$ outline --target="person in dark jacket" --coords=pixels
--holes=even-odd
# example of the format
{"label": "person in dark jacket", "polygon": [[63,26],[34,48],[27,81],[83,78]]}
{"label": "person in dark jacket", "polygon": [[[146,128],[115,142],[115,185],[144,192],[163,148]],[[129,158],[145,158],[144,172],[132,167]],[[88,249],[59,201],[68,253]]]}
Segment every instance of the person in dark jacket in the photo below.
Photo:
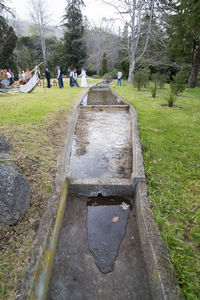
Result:
{"label": "person in dark jacket", "polygon": [[47,80],[47,87],[50,88],[51,87],[50,82],[50,77],[51,79],[50,73],[48,69],[48,67],[46,67],[45,70],[45,76]]}

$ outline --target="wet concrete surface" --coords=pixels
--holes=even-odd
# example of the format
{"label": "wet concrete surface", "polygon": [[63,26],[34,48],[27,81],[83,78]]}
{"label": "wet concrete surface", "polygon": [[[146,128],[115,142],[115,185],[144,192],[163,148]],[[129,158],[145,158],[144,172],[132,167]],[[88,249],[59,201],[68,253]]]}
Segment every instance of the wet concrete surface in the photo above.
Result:
{"label": "wet concrete surface", "polygon": [[77,122],[73,140],[72,151],[70,162],[70,169],[71,177],[75,179],[96,178],[103,179],[104,182],[109,183],[109,179],[131,179],[132,169],[132,157],[131,124],[131,119],[129,111],[125,106],[117,108],[117,107],[112,108],[107,107],[103,108],[101,106],[96,108],[90,107],[83,107],[80,111],[79,117]]}
{"label": "wet concrete surface", "polygon": [[131,211],[131,205],[130,201],[122,198],[104,197],[100,197],[96,198],[91,198],[87,203],[88,207],[87,216],[88,242],[90,251],[91,251],[95,259],[95,261],[100,271],[104,273],[113,272],[115,260],[117,256],[119,247],[121,242],[124,237],[126,231],[126,227],[128,220],[129,215]]}
{"label": "wet concrete surface", "polygon": [[[134,213],[134,206],[132,212],[129,212],[129,216],[125,235],[120,245],[113,272],[104,274],[99,270],[91,253],[88,246],[87,217],[87,209],[92,207],[88,202],[89,198],[74,195],[68,198],[58,245],[55,257],[54,265],[47,298],[49,300],[57,299],[62,300],[98,300],[102,299],[107,300],[120,300],[124,299],[139,300],[150,300],[149,289],[146,274],[145,266],[139,240],[136,223],[136,217]],[[94,205],[95,201],[99,204],[99,198],[92,200]],[[89,226],[93,226],[91,222]]]}
{"label": "wet concrete surface", "polygon": [[87,105],[126,105],[126,103],[125,103],[115,96],[108,90],[92,90],[90,91],[89,91],[87,99]]}

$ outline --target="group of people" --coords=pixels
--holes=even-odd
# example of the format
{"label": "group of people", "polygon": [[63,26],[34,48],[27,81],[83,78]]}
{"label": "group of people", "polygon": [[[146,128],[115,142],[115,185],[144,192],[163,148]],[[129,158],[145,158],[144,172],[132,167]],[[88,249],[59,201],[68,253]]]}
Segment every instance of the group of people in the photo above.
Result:
{"label": "group of people", "polygon": [[31,78],[31,70],[30,72],[29,68],[25,68],[25,71],[24,71],[20,68],[18,68],[18,79],[20,82],[20,83],[24,84],[22,83],[26,84]]}
{"label": "group of people", "polygon": [[[2,85],[7,86],[11,85],[15,83],[15,78],[14,73],[10,70],[12,69],[6,70],[8,69],[3,69],[5,70],[0,70],[0,81]],[[21,68],[18,68],[18,72],[17,79],[19,82],[19,84],[25,84],[30,80],[31,76],[31,72],[28,67],[23,72]]]}
{"label": "group of people", "polygon": [[[70,87],[76,86],[79,87],[79,85],[77,79],[79,77],[81,77],[81,82],[80,86],[83,87],[87,87],[86,71],[85,71],[83,67],[81,73],[78,77],[77,72],[75,67],[70,73],[69,79]],[[8,86],[13,84],[14,82],[14,75],[10,68],[7,72],[7,69],[3,69],[5,70],[0,70],[0,79],[3,85]],[[31,73],[29,69],[27,67],[23,72],[20,67],[19,69],[18,67],[18,79],[20,83],[25,84],[29,81],[31,77]],[[61,67],[59,65],[56,67],[57,73],[57,77],[59,89],[64,87],[63,80],[63,75]],[[45,69],[45,75],[47,82],[47,87],[50,88],[51,86],[51,75],[47,66]],[[122,73],[120,70],[117,75],[118,81],[117,80],[117,85],[121,85]]]}
{"label": "group of people", "polygon": [[[70,87],[76,86],[79,87],[79,85],[77,79],[79,77],[81,77],[81,87],[87,87],[86,71],[83,68],[80,75],[78,77],[77,72],[75,67],[70,73],[69,79]],[[64,87],[63,80],[63,75],[61,67],[58,65],[56,68],[57,72],[57,76],[58,84],[59,88],[63,88]],[[50,88],[51,86],[50,79],[51,81],[51,75],[47,66],[45,69],[45,75],[47,82],[47,87]]]}
{"label": "group of people", "polygon": [[14,82],[14,75],[12,71],[11,70],[11,69],[8,70],[6,69],[2,70],[0,70],[0,79],[2,84],[6,86],[12,85]]}

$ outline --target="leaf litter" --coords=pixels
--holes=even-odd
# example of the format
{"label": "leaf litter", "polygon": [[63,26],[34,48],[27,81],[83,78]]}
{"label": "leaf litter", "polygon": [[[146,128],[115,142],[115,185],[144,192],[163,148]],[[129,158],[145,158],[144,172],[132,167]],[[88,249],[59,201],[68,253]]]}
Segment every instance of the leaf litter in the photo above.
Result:
{"label": "leaf litter", "polygon": [[120,206],[122,209],[127,210],[129,209],[130,205],[125,203],[126,202],[122,202]]}

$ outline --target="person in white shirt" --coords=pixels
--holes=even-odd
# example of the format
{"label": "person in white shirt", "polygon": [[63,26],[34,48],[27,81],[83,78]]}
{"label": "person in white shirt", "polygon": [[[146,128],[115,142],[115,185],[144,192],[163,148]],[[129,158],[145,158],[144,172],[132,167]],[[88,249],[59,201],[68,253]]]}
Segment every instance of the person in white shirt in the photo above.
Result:
{"label": "person in white shirt", "polygon": [[122,75],[123,75],[121,71],[119,71],[117,76],[118,76],[117,86],[118,85],[120,84],[121,87],[121,83]]}

